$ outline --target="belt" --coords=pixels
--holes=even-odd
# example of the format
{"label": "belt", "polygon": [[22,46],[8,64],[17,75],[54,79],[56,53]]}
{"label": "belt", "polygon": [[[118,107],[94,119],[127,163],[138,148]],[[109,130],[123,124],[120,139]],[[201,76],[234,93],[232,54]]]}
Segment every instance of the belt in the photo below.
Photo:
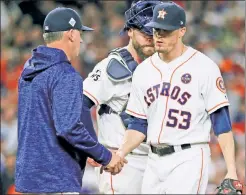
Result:
{"label": "belt", "polygon": [[[132,152],[129,153],[129,154],[141,156],[148,156],[148,154],[144,154]],[[107,146],[103,145],[107,148],[113,150],[118,150],[119,148]]]}
{"label": "belt", "polygon": [[119,113],[115,111],[109,106],[105,104],[101,104],[100,106],[100,110],[99,108],[98,113],[100,116],[105,113],[106,114],[111,114],[111,113],[115,114],[119,114]]}
{"label": "belt", "polygon": [[[169,145],[157,147],[151,145],[151,147],[150,145],[152,153],[158,154],[158,156],[162,156],[174,153],[175,151],[175,150],[174,146]],[[191,144],[184,144],[180,145],[180,146],[182,150],[186,149],[191,148]]]}

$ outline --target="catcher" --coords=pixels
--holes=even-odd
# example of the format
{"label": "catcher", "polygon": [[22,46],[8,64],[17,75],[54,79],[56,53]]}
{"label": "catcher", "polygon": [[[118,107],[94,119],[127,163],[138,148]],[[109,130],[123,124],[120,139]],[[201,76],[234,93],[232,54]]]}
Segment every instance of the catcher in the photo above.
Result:
{"label": "catcher", "polygon": [[[107,58],[98,63],[93,70],[83,82],[84,88],[84,109],[89,111],[92,106],[96,106],[98,111],[97,114],[98,138],[103,145],[109,149],[113,150],[117,150],[122,142],[125,130],[132,118],[125,113],[126,104],[130,95],[131,85],[131,79],[137,65],[154,53],[153,36],[153,29],[143,26],[151,20],[153,14],[153,10],[155,6],[163,2],[154,0],[142,1],[134,1],[129,9],[125,13],[125,25],[120,34],[126,33],[129,37],[129,44],[124,47],[115,49],[111,51]],[[102,169],[100,167],[96,167],[95,169],[98,176],[99,190],[101,193],[108,194],[141,194],[142,181],[147,161],[147,157],[149,149],[144,140],[138,147],[127,156],[128,163],[120,173],[120,174],[111,176],[111,173],[105,172],[99,174]],[[90,112],[89,115],[84,112],[83,117],[83,121],[87,129],[91,130],[91,134],[94,131],[90,117]],[[90,159],[87,161],[92,165],[97,166],[97,164]],[[131,126],[139,126],[139,121],[135,121]],[[144,128],[140,124],[140,128]]]}

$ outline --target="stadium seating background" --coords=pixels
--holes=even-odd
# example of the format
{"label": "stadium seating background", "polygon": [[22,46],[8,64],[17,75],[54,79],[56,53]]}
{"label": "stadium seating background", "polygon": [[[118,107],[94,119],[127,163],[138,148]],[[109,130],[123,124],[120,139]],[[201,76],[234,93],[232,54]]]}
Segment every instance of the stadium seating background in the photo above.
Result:
{"label": "stadium seating background", "polygon": [[[83,23],[96,29],[93,33],[87,33],[83,36],[84,42],[81,48],[81,53],[79,58],[72,63],[81,74],[84,79],[97,63],[104,58],[111,49],[123,46],[128,43],[128,36],[119,36],[119,32],[124,24],[124,12],[129,6],[132,1],[99,1],[95,0],[91,1],[23,1],[19,0],[15,1],[6,0],[1,2],[1,117],[1,183],[3,188],[2,193],[6,193],[10,194],[15,192],[14,183],[14,175],[17,144],[17,82],[25,61],[30,57],[31,50],[37,46],[43,44],[42,33],[42,25],[45,15],[52,9],[59,6],[67,6],[76,9],[81,15]],[[230,1],[219,0],[215,1],[174,1],[186,9],[187,13],[187,32],[184,40],[185,44],[189,45],[203,52],[216,62],[220,68],[225,82],[230,103],[230,113],[232,121],[236,144],[236,160],[239,179],[245,184],[245,79],[245,1]],[[219,146],[216,138],[211,131],[211,144],[212,158],[209,176],[209,184],[207,189],[207,193],[213,193],[215,188],[222,180],[226,173],[225,163]],[[88,193],[97,193],[96,179],[92,168],[88,165],[86,169],[86,174],[84,180],[84,190]],[[95,126],[96,127],[95,109],[92,113]]]}

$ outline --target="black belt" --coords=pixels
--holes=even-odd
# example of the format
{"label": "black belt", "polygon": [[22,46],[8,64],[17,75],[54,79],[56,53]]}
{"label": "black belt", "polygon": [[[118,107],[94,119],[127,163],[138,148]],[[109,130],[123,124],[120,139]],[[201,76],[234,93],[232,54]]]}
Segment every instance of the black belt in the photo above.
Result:
{"label": "black belt", "polygon": [[[157,155],[162,156],[174,153],[175,151],[174,146],[166,145],[168,146],[156,147],[151,145],[151,147],[150,145],[152,153],[159,154]],[[191,148],[191,144],[182,144],[181,146],[182,150],[186,149]]]}
{"label": "black belt", "polygon": [[98,113],[100,116],[105,113],[106,114],[112,114],[110,113],[119,114],[115,111],[109,106],[105,104],[101,104],[103,105],[100,105],[100,110],[99,108]]}

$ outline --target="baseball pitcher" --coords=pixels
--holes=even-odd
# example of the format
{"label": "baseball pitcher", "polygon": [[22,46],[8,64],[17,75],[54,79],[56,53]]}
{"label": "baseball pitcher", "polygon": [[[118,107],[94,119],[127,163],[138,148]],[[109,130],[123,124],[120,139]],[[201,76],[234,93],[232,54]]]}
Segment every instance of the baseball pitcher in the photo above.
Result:
{"label": "baseball pitcher", "polygon": [[[126,112],[134,117],[129,125],[125,135],[124,142],[120,149],[117,153],[122,156],[126,155],[136,147],[147,137],[147,144],[149,144],[151,149],[148,158],[147,166],[143,181],[142,193],[146,194],[150,193],[159,194],[205,194],[208,181],[208,172],[210,157],[210,149],[208,144],[210,140],[210,129],[212,127],[221,147],[226,163],[228,172],[223,183],[219,189],[219,193],[229,192],[232,194],[240,193],[243,187],[238,181],[235,164],[233,135],[228,109],[229,103],[221,74],[217,65],[210,59],[202,53],[191,47],[183,44],[182,39],[186,31],[186,19],[185,12],[182,7],[172,2],[166,2],[156,6],[153,12],[153,17],[151,22],[145,25],[153,28],[153,36],[156,53],[141,63],[136,69],[133,77],[131,93]],[[141,122],[143,128],[137,128],[130,125],[136,120]]]}

